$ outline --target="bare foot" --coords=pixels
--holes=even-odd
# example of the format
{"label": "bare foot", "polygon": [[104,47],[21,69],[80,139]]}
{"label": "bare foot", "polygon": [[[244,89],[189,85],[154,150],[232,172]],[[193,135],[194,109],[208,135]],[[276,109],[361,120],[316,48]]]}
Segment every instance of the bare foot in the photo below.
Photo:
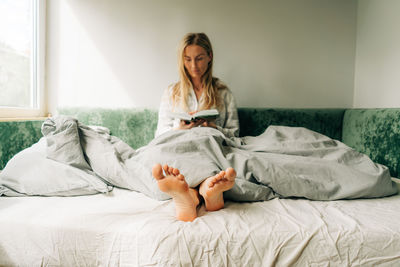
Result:
{"label": "bare foot", "polygon": [[[176,210],[176,215],[178,220],[187,221],[193,221],[197,217],[197,213],[196,208],[199,203],[199,198],[197,190],[190,188],[186,182],[183,175],[179,171],[178,169],[165,165],[163,167],[159,164],[153,165],[152,171],[153,177],[157,180],[159,189],[172,197],[174,201]],[[165,177],[163,173],[163,169],[165,173]]]}
{"label": "bare foot", "polygon": [[224,207],[223,192],[229,190],[234,186],[236,175],[236,171],[232,168],[227,168],[226,171],[222,171],[216,175],[208,178],[201,183],[199,190],[200,195],[204,197],[206,209],[209,211],[215,211],[220,209]]}

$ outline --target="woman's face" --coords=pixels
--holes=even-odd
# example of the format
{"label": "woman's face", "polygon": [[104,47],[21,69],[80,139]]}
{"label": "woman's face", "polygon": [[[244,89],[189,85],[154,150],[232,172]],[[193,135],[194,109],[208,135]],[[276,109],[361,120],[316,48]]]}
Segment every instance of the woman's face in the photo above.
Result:
{"label": "woman's face", "polygon": [[184,65],[185,67],[192,79],[195,78],[201,78],[207,70],[208,69],[208,65],[211,60],[211,55],[208,55],[204,48],[200,46],[196,45],[190,45],[185,48],[184,53]]}

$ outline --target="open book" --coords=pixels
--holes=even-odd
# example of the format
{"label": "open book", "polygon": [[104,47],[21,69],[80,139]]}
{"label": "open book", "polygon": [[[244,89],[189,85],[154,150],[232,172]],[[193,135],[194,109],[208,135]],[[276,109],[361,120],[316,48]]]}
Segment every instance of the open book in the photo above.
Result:
{"label": "open book", "polygon": [[209,120],[217,118],[219,114],[218,110],[214,109],[210,109],[208,110],[202,110],[192,115],[191,115],[187,113],[175,113],[173,112],[169,113],[169,116],[173,118],[177,118],[181,120],[188,121],[194,121],[198,119],[202,119]]}

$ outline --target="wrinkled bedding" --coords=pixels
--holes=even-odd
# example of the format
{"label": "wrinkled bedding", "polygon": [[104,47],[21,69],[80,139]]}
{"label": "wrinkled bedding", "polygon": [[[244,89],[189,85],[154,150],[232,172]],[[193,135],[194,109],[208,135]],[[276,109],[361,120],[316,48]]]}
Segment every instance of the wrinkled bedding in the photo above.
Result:
{"label": "wrinkled bedding", "polygon": [[115,189],[110,193],[72,197],[1,197],[0,202],[0,266],[214,266],[377,266],[397,266],[400,261],[400,195],[395,195],[387,198],[331,201],[313,201],[302,199],[284,199],[276,198],[270,201],[246,203],[228,202],[223,210],[212,212],[205,211],[203,205],[199,210],[199,217],[189,223],[175,220],[173,201],[156,201],[140,193],[121,189]]}
{"label": "wrinkled bedding", "polygon": [[[188,131],[175,131],[164,134],[138,150],[133,149],[101,127],[88,127],[67,116],[45,121],[42,130],[44,136],[37,144],[17,154],[0,174],[0,235],[0,266],[397,266],[400,261],[400,197],[396,183],[391,180],[387,169],[339,142],[303,128],[270,126],[261,136],[227,139],[214,129],[198,128]],[[226,201],[224,209],[209,213],[200,205],[197,217],[193,222],[176,221],[173,201],[157,201],[169,198],[158,190],[157,184],[151,176],[151,166],[157,162],[170,164],[180,169],[191,186],[196,186],[206,177],[232,165],[238,172],[235,188],[225,193]]]}
{"label": "wrinkled bedding", "polygon": [[[103,128],[92,128],[79,123],[76,119],[62,116],[45,120],[42,129],[43,139],[36,145],[23,151],[10,160],[0,177],[0,194],[11,196],[22,195],[44,195],[48,196],[89,194],[96,192],[107,192],[110,186],[137,191],[159,200],[169,199],[169,196],[160,191],[151,175],[151,168],[155,163],[167,164],[179,169],[191,187],[195,187],[205,179],[229,167],[235,168],[237,175],[235,186],[225,193],[225,198],[237,201],[257,201],[268,200],[278,197],[299,197],[315,200],[330,200],[383,197],[397,193],[397,188],[392,181],[388,169],[384,166],[373,162],[366,156],[359,153],[340,142],[304,128],[276,126],[269,126],[264,133],[256,137],[226,138],[220,131],[207,127],[200,127],[189,130],[171,131],[164,134],[155,139],[146,146],[135,150]],[[64,184],[54,182],[54,163],[60,163],[66,166],[68,173],[63,167],[56,173],[62,177],[70,176],[77,181],[84,178],[82,183]],[[35,177],[41,177],[43,187],[56,187],[44,192],[38,184],[34,185]],[[70,193],[69,189],[79,192]],[[29,185],[33,185],[34,191]]]}

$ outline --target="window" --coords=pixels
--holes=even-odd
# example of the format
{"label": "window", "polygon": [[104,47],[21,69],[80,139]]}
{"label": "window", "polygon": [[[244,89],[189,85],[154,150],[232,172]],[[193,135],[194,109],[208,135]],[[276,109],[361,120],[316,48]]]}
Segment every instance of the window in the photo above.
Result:
{"label": "window", "polygon": [[44,0],[0,0],[0,117],[19,117],[44,116],[44,92],[43,88],[44,82],[44,16],[45,13]]}

